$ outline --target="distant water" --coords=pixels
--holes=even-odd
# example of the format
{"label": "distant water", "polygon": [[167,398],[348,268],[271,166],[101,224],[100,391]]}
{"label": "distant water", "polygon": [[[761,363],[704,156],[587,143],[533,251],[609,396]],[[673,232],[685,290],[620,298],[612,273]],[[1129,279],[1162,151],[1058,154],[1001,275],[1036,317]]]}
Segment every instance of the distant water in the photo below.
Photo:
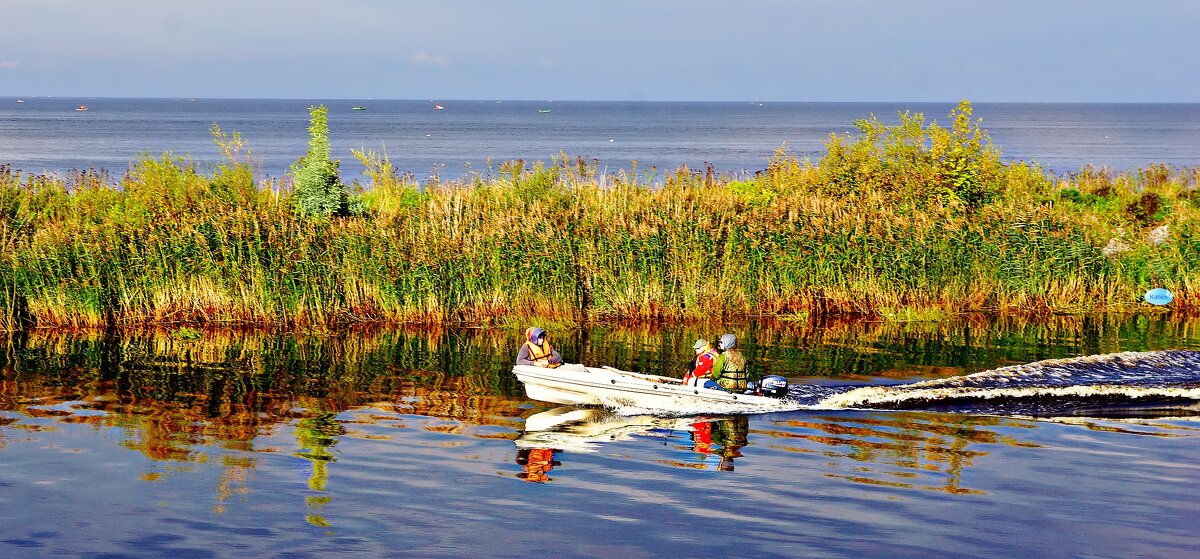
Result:
{"label": "distant water", "polygon": [[[28,172],[63,172],[73,168],[101,168],[120,174],[140,155],[167,152],[189,156],[205,167],[216,162],[220,155],[208,132],[214,123],[247,139],[262,173],[279,177],[307,149],[307,106],[326,104],[335,158],[341,159],[343,177],[350,181],[362,171],[351,155],[351,148],[385,149],[399,169],[422,179],[434,173],[454,179],[475,171],[485,175],[505,160],[548,161],[558,153],[598,160],[601,170],[614,171],[630,169],[668,171],[683,163],[697,170],[709,164],[723,172],[760,171],[773,152],[784,144],[801,156],[819,157],[828,134],[851,132],[855,120],[874,114],[891,123],[899,111],[912,110],[945,125],[953,103],[551,102],[523,101],[437,101],[445,108],[437,111],[433,101],[71,98],[28,98],[0,97],[0,162]],[[1159,162],[1177,166],[1200,166],[1200,104],[1026,104],[976,103],[975,113],[1008,160],[1036,161],[1059,173],[1075,172],[1088,163],[1123,171]]]}

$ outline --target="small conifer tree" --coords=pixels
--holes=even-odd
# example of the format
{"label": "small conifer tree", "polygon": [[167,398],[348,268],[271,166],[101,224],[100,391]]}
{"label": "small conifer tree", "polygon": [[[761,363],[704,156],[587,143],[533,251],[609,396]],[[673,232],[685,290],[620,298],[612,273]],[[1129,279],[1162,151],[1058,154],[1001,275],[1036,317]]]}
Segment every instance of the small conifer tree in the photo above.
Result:
{"label": "small conifer tree", "polygon": [[308,153],[293,166],[294,182],[293,204],[296,211],[305,215],[326,217],[336,213],[340,213],[345,204],[346,194],[338,173],[339,161],[330,160],[331,149],[328,136],[327,109],[324,105],[310,107],[310,139]]}

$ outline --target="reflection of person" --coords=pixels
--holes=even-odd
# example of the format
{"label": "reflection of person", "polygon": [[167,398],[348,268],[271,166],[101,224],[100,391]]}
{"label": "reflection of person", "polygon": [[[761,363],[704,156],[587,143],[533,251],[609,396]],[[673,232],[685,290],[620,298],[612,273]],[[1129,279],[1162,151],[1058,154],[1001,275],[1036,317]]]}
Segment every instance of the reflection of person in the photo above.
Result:
{"label": "reflection of person", "polygon": [[718,389],[720,388],[710,377],[716,356],[716,352],[706,339],[700,338],[694,343],[693,348],[696,355],[689,366],[689,370],[683,378],[682,383],[686,385]]}
{"label": "reflection of person", "polygon": [[718,470],[725,471],[734,471],[734,458],[741,457],[740,449],[748,444],[749,418],[744,416],[739,416],[716,422],[712,428],[712,437],[714,444],[719,445],[720,461],[718,465]]}
{"label": "reflection of person", "polygon": [[734,471],[734,459],[742,456],[740,449],[748,444],[747,439],[749,424],[749,419],[743,416],[713,421],[703,420],[693,423],[691,434],[693,445],[692,450],[708,457],[715,456],[718,460],[717,469],[721,471]]}
{"label": "reflection of person", "polygon": [[552,480],[547,474],[553,467],[562,464],[554,459],[554,449],[546,448],[535,448],[531,449],[519,449],[516,460],[517,464],[523,466],[524,471],[517,476],[528,482],[543,483]]}
{"label": "reflection of person", "polygon": [[537,327],[531,327],[525,331],[526,338],[517,355],[516,364],[521,365],[528,365],[553,368],[562,364],[561,356],[546,339],[546,331]]}
{"label": "reflection of person", "polygon": [[745,391],[747,387],[748,375],[745,357],[737,347],[737,341],[734,334],[723,334],[719,340],[718,347],[720,353],[715,359],[711,376],[723,389],[730,392],[741,393]]}
{"label": "reflection of person", "polygon": [[691,436],[693,441],[693,451],[701,454],[710,455],[714,451],[712,437],[713,431],[711,422],[707,421],[698,421],[692,424]]}

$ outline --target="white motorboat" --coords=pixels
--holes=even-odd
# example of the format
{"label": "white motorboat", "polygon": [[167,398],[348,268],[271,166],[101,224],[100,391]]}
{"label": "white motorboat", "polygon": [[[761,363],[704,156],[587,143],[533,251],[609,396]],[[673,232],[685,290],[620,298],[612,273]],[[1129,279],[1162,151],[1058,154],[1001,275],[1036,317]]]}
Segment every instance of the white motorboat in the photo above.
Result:
{"label": "white motorboat", "polygon": [[[718,389],[709,389],[681,384],[680,379],[623,371],[610,367],[593,368],[577,364],[565,364],[556,368],[521,365],[514,366],[513,372],[524,385],[529,398],[554,403],[588,406],[599,406],[678,414],[763,413],[798,409],[795,402],[786,398],[726,392]],[[786,395],[786,381],[780,377],[770,377],[783,383],[782,390],[777,392],[778,397]]]}

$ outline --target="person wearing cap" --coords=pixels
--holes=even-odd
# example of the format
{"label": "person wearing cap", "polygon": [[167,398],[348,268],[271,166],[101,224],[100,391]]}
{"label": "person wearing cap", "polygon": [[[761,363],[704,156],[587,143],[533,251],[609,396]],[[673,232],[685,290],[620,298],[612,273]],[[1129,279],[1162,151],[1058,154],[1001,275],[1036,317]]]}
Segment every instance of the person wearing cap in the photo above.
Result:
{"label": "person wearing cap", "polygon": [[696,340],[693,347],[696,356],[689,367],[689,372],[683,377],[683,384],[707,388],[718,388],[718,385],[709,377],[716,357],[716,352],[706,339],[701,338]]}
{"label": "person wearing cap", "polygon": [[740,393],[745,391],[747,387],[748,375],[745,357],[738,348],[735,334],[728,333],[721,336],[717,348],[719,352],[715,359],[710,377],[726,391]]}
{"label": "person wearing cap", "polygon": [[537,327],[531,327],[525,331],[525,342],[517,353],[516,364],[555,368],[562,364],[561,356],[546,339],[546,331]]}

